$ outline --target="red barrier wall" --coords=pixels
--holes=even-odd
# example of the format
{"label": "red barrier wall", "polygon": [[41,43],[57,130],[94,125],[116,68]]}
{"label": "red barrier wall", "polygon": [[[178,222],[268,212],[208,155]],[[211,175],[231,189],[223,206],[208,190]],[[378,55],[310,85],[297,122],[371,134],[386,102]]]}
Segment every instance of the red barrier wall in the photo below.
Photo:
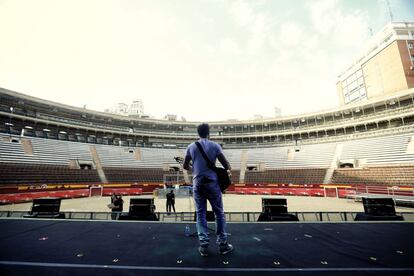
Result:
{"label": "red barrier wall", "polygon": [[[6,194],[0,194],[0,204],[6,204],[28,202],[33,201],[33,199],[47,197],[55,197],[64,199],[66,198],[89,197],[89,189],[77,189],[75,190],[49,191],[35,192],[26,193]],[[112,194],[112,193],[124,195],[138,195],[142,194],[142,188],[103,188],[103,196],[108,196]]]}

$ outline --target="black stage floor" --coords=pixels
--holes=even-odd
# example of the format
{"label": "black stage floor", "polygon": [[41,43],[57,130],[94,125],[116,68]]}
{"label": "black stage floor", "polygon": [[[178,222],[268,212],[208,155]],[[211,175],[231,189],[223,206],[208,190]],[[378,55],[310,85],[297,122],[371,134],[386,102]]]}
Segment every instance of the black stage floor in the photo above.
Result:
{"label": "black stage floor", "polygon": [[[235,251],[227,256],[218,255],[216,243],[211,243],[209,257],[199,257],[197,250],[197,239],[193,237],[185,237],[185,223],[167,223],[103,221],[43,220],[29,219],[0,219],[0,275],[165,275],[199,275],[203,274],[234,275],[414,275],[414,223],[403,222],[337,223],[229,223],[230,241],[235,247]],[[190,224],[191,229],[195,231],[195,224]]]}

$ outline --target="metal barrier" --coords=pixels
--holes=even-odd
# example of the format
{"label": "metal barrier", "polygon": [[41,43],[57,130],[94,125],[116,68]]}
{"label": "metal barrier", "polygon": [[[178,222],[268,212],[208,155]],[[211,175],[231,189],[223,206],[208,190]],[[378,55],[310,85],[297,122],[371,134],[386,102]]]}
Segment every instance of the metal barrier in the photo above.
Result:
{"label": "metal barrier", "polygon": [[[299,222],[342,222],[353,221],[358,213],[359,212],[292,212],[288,213],[298,216]],[[63,212],[66,219],[87,220],[112,220],[112,215],[115,215],[116,220],[122,212],[117,212],[113,213],[109,212]],[[156,215],[160,222],[193,222],[195,217],[194,212],[181,212],[173,213],[157,212]],[[261,212],[227,212],[225,214],[227,222],[244,222],[242,223],[257,222]],[[29,213],[25,211],[0,211],[0,218],[22,218]],[[414,212],[397,212],[397,215],[403,216],[405,221],[414,222]]]}
{"label": "metal barrier", "polygon": [[187,198],[192,196],[192,188],[186,187],[185,188],[175,189],[176,188],[159,189],[155,189],[153,193],[153,195],[159,198],[164,199],[166,198],[166,194],[173,190],[176,199],[177,198]]}

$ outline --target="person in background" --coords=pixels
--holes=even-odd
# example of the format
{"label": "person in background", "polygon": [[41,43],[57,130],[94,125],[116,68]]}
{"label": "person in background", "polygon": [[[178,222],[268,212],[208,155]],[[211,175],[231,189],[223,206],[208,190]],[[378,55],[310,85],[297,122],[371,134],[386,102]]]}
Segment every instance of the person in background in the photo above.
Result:
{"label": "person in background", "polygon": [[[116,197],[115,193],[112,193],[110,198],[111,202],[111,203],[106,206],[110,209],[111,209],[111,212],[114,211],[112,210],[114,206],[114,202],[116,198]],[[116,218],[116,214],[114,213],[113,214],[112,212],[111,217],[113,220]]]}
{"label": "person in background", "polygon": [[166,207],[168,215],[170,212],[171,214],[171,208],[173,209],[174,213],[176,212],[175,207],[175,195],[172,189],[166,196]]}
{"label": "person in background", "polygon": [[113,203],[112,212],[111,216],[113,220],[116,220],[118,215],[118,212],[122,212],[123,210],[123,204],[124,202],[121,195],[117,195],[119,196],[116,196]]}

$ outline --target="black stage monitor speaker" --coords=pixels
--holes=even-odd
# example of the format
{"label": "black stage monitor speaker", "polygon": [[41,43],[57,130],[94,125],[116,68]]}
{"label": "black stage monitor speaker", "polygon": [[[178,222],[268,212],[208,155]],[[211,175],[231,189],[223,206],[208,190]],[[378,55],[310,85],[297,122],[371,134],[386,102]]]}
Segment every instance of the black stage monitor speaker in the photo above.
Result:
{"label": "black stage monitor speaker", "polygon": [[130,200],[129,213],[131,215],[143,214],[154,213],[155,207],[153,198],[131,198]]}
{"label": "black stage monitor speaker", "polygon": [[262,198],[262,212],[259,217],[257,221],[299,221],[297,217],[298,216],[296,216],[292,214],[288,214],[287,205],[287,200],[284,198]]}
{"label": "black stage monitor speaker", "polygon": [[[215,216],[213,211],[207,211],[206,214],[206,218],[207,222],[214,222],[215,220]],[[194,221],[196,221],[196,212],[194,212]]]}
{"label": "black stage monitor speaker", "polygon": [[130,200],[129,213],[127,214],[122,214],[119,216],[119,220],[130,220],[151,221],[157,221],[159,220],[154,212],[155,210],[154,199],[152,198],[131,198]]}
{"label": "black stage monitor speaker", "polygon": [[28,216],[24,216],[26,217],[30,217],[57,218],[64,218],[64,213],[60,213],[59,210],[60,212],[61,199],[59,198],[39,198],[33,200],[32,206]]}
{"label": "black stage monitor speaker", "polygon": [[393,198],[369,198],[363,197],[362,199],[365,213],[358,213],[356,217],[355,216],[355,221],[383,221],[396,220],[400,221],[405,219],[401,216],[396,215],[395,208],[395,204]]}
{"label": "black stage monitor speaker", "polygon": [[382,215],[387,216],[391,216],[396,215],[395,210],[395,204],[393,199],[391,198],[367,198],[363,197],[363,203],[365,214],[370,215],[380,216]]}
{"label": "black stage monitor speaker", "polygon": [[277,214],[284,214],[288,213],[287,208],[287,200],[284,198],[262,198],[262,212],[264,213]]}

